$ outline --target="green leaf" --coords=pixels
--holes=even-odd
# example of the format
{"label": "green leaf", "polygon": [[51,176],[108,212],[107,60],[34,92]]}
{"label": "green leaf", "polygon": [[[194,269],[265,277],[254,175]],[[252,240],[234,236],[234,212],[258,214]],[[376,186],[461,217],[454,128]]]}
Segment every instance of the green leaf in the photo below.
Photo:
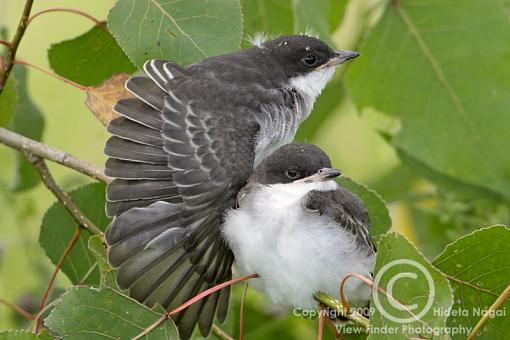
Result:
{"label": "green leaf", "polygon": [[136,1],[118,0],[110,12],[107,20],[109,28],[125,52],[137,66],[141,67],[147,59],[155,58],[170,59],[180,64],[185,65],[193,63],[205,58],[234,51],[239,49],[242,33],[242,26],[241,9],[239,0],[211,0],[207,1],[197,0],[176,1],[158,0]]}
{"label": "green leaf", "polygon": [[387,113],[397,115],[401,118],[402,128],[395,139],[395,145],[436,171],[469,183],[497,192],[510,198],[510,153],[501,141],[502,136],[507,136],[510,123],[510,64],[507,59],[510,53],[510,22],[507,11],[503,10],[501,0],[464,0],[461,7],[456,0],[441,0],[421,2],[403,1],[388,1],[387,10],[377,26],[371,31],[361,50],[362,58],[349,68],[348,86],[355,102],[362,107],[373,107]]}
{"label": "green leaf", "polygon": [[98,85],[105,80],[110,78],[114,73],[134,73],[136,69],[119,46],[108,30],[105,24],[101,24],[93,27],[91,30],[71,40],[69,40],[52,45],[48,52],[48,56],[51,68],[58,74],[75,82],[83,85],[90,86]]}
{"label": "green leaf", "polygon": [[310,30],[315,33],[319,34],[320,39],[326,42],[332,46],[332,44],[329,33],[329,29],[328,16],[330,12],[331,6],[330,0],[317,0],[313,1],[305,0],[292,0],[294,15],[294,33],[304,33]]}
{"label": "green leaf", "polygon": [[3,90],[0,94],[0,127],[7,127],[16,108],[18,100],[17,96],[16,87],[16,82],[12,73],[11,74],[7,81]]}
{"label": "green leaf", "polygon": [[[47,211],[43,218],[39,239],[40,244],[50,259],[55,264],[59,261],[67,245],[71,239],[77,226],[77,224],[60,202],[55,202]],[[95,257],[88,249],[88,238],[92,235],[88,230],[82,230],[79,239],[71,251],[66,258],[62,266],[62,270],[74,284],[79,284],[83,283],[92,284],[99,284],[100,278]],[[104,230],[109,223],[109,219],[105,216],[105,185],[101,183],[94,183],[82,187],[76,190],[69,192],[70,196],[84,214],[100,229]]]}
{"label": "green leaf", "polygon": [[261,0],[257,1],[249,0],[242,0],[242,5],[244,24],[244,32],[248,35],[252,36],[257,33],[266,33],[270,35],[288,35],[292,34],[294,30],[293,13],[292,3],[287,0]]}
{"label": "green leaf", "polygon": [[[92,335],[98,338],[130,339],[141,333],[161,316],[165,312],[163,308],[157,307],[152,310],[132,299],[110,288],[103,287],[99,290],[83,286],[72,286],[62,295],[61,300],[54,308],[44,323],[51,331],[61,336],[71,337],[75,339],[90,339]],[[178,339],[177,329],[172,320],[168,320],[145,336],[144,339]]]}
{"label": "green leaf", "polygon": [[37,335],[34,333],[30,331],[26,330],[8,330],[0,332],[0,340],[27,340],[38,339]]}
{"label": "green leaf", "polygon": [[329,30],[330,32],[334,32],[335,30],[340,24],[344,16],[348,0],[330,0],[330,8],[328,14],[328,18]]}
{"label": "green leaf", "polygon": [[[442,273],[431,265],[406,238],[396,233],[389,233],[382,236],[379,242],[375,268],[374,287],[371,302],[374,311],[370,318],[370,325],[374,330],[368,339],[381,339],[381,334],[376,332],[386,326],[392,329],[391,339],[407,339],[411,337],[432,339],[430,327],[444,329],[448,312],[453,300],[451,289],[447,280]],[[384,289],[399,302],[392,301],[383,293],[376,291],[377,287]],[[412,310],[412,314],[401,306],[403,305]],[[434,338],[445,338],[444,333],[440,336]],[[444,311],[443,315],[437,311]],[[418,319],[413,318],[414,314]]]}
{"label": "green leaf", "polygon": [[438,170],[432,168],[412,156],[403,150],[397,147],[397,152],[399,157],[405,165],[421,176],[425,178],[433,183],[443,190],[455,192],[460,196],[464,198],[471,198],[475,199],[488,198],[496,201],[500,201],[504,199],[504,197],[498,193],[491,190],[485,187],[463,181],[464,180],[454,177],[452,177]]}
{"label": "green leaf", "polygon": [[[454,304],[452,308],[452,314],[448,319],[447,325],[454,328],[467,327],[473,327],[482,316],[483,311],[487,310],[510,283],[510,252],[509,248],[510,240],[510,230],[503,226],[494,226],[476,231],[459,239],[448,245],[444,251],[433,261],[434,265],[447,275],[453,288],[454,294]],[[505,339],[510,333],[510,300],[506,299],[495,316],[487,321],[477,339]],[[466,339],[466,333],[452,336],[456,339]]]}
{"label": "green leaf", "polygon": [[100,285],[110,287],[114,289],[118,289],[116,283],[115,272],[110,266],[107,260],[106,250],[105,246],[102,241],[101,237],[98,235],[94,235],[89,238],[88,243],[88,248],[94,256],[98,264],[100,275]]}
{"label": "green leaf", "polygon": [[0,340],[30,340],[51,339],[51,337],[46,334],[45,333],[45,332],[40,335],[34,333],[30,331],[26,330],[16,329],[18,330],[11,330],[1,331],[0,334]]}
{"label": "green leaf", "polygon": [[357,195],[364,203],[368,210],[371,222],[371,228],[370,233],[372,237],[375,237],[383,234],[387,232],[391,226],[391,219],[387,208],[384,201],[382,199],[374,190],[370,189],[364,185],[358,183],[347,177],[343,176],[338,179],[339,184]]}
{"label": "green leaf", "polygon": [[[44,126],[44,118],[42,113],[38,106],[33,103],[27,89],[27,68],[21,65],[15,65],[13,69],[13,73],[16,77],[17,89],[17,93],[19,98],[19,102],[10,123],[10,128],[15,132],[34,140],[40,141],[42,137]],[[40,175],[19,151],[16,155],[16,168],[15,177],[12,184],[12,191],[22,191],[30,189],[36,186],[40,181]]]}

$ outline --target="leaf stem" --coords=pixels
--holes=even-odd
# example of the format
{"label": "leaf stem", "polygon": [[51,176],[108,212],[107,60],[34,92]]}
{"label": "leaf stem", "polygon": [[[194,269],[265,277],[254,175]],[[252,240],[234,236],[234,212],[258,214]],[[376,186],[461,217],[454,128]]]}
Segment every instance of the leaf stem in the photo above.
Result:
{"label": "leaf stem", "polygon": [[78,89],[84,91],[88,91],[89,87],[78,84],[66,78],[35,65],[25,61],[18,60],[14,60],[13,63],[16,64],[28,66],[38,70],[54,78],[62,81]]}
{"label": "leaf stem", "polygon": [[101,25],[102,21],[87,13],[77,9],[69,8],[49,8],[44,10],[43,10],[31,16],[28,20],[27,25],[31,23],[34,19],[43,14],[53,12],[62,12],[73,13],[87,18],[94,22],[97,25]]}
{"label": "leaf stem", "polygon": [[160,316],[156,321],[135,337],[131,340],[136,340],[140,339],[148,334],[160,325],[169,318],[187,308],[198,301],[207,296],[215,292],[233,284],[255,278],[259,276],[258,274],[252,274],[244,276],[235,278],[224,282],[206,290],[192,298],[186,302],[169,312]]}
{"label": "leaf stem", "polygon": [[0,143],[4,144],[14,149],[24,152],[28,152],[39,157],[52,161],[72,169],[100,181],[107,183],[111,182],[111,178],[106,176],[103,171],[92,164],[63,151],[23,136],[4,128],[0,128]]}
{"label": "leaf stem", "polygon": [[243,291],[241,297],[240,307],[239,320],[239,340],[242,340],[243,338],[244,326],[244,305],[247,291],[248,287],[248,283],[246,281],[243,288]]}
{"label": "leaf stem", "polygon": [[43,158],[32,154],[28,152],[24,152],[27,159],[36,169],[39,173],[42,180],[50,191],[54,194],[79,225],[87,229],[94,234],[103,235],[103,232],[91,221],[84,215],[68,194],[61,189],[56,183]]}
{"label": "leaf stem", "polygon": [[3,90],[14,64],[15,59],[17,50],[27,27],[28,21],[33,4],[33,0],[26,0],[22,15],[18,24],[17,29],[15,35],[10,43],[7,60],[3,70],[0,70],[0,95]]}
{"label": "leaf stem", "polygon": [[484,324],[489,318],[491,316],[492,312],[496,311],[505,301],[506,300],[510,298],[510,286],[509,284],[506,288],[498,297],[485,313],[475,326],[471,332],[466,339],[470,340],[474,339],[481,329]]}
{"label": "leaf stem", "polygon": [[16,305],[5,300],[0,298],[0,304],[3,304],[12,309],[21,315],[25,318],[29,320],[34,320],[35,318],[36,317],[24,309]]}
{"label": "leaf stem", "polygon": [[9,49],[11,48],[11,45],[8,41],[0,39],[0,45],[4,45],[5,46]]}
{"label": "leaf stem", "polygon": [[317,339],[319,340],[323,340],[324,326],[326,315],[323,311],[322,308],[319,312],[319,323]]}
{"label": "leaf stem", "polygon": [[38,333],[40,328],[41,314],[40,316],[41,311],[45,309],[46,302],[52,287],[57,274],[62,266],[64,261],[77,242],[81,234],[81,227],[79,224],[76,228],[74,233],[71,239],[68,243],[64,251],[57,264],[55,269],[52,274],[46,288],[39,307],[39,313],[35,320],[35,327],[34,329],[35,333]]}

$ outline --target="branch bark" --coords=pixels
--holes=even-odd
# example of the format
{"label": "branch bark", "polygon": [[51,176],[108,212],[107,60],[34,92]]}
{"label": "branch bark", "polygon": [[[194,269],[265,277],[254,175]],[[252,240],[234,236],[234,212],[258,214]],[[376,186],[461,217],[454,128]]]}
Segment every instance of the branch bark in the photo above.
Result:
{"label": "branch bark", "polygon": [[39,173],[43,182],[44,182],[46,186],[57,198],[64,206],[79,225],[87,229],[94,234],[103,235],[102,231],[80,211],[79,207],[72,200],[69,195],[60,188],[56,183],[43,158],[29,153],[25,151],[25,155],[28,161],[33,164]]}
{"label": "branch bark", "polygon": [[6,62],[4,69],[0,71],[0,95],[2,91],[12,70],[17,50],[27,27],[29,18],[33,3],[33,0],[26,0],[24,8],[15,35],[10,43],[8,56]]}
{"label": "branch bark", "polygon": [[91,164],[65,152],[47,145],[25,137],[4,128],[0,128],[0,142],[10,147],[23,152],[27,152],[31,154],[60,164],[82,173],[95,179],[107,183],[111,183],[112,179],[106,176],[102,170]]}

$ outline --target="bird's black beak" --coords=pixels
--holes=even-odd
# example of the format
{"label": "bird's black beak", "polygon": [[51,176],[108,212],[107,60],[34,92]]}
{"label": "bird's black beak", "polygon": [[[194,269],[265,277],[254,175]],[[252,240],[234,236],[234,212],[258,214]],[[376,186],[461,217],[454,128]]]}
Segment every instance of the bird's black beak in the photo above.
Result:
{"label": "bird's black beak", "polygon": [[318,172],[313,175],[304,178],[297,181],[295,182],[306,182],[304,183],[319,182],[326,181],[339,176],[341,175],[341,171],[339,169],[331,168],[321,168]]}
{"label": "bird's black beak", "polygon": [[352,51],[334,51],[334,56],[327,61],[323,66],[334,66],[345,63],[346,62],[352,59],[356,58],[360,55],[358,52]]}

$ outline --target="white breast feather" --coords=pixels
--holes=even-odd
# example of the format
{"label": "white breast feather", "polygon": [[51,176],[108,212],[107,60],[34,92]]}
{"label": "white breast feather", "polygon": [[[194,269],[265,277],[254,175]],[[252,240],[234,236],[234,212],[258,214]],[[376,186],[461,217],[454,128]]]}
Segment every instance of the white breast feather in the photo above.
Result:
{"label": "white breast feather", "polygon": [[303,76],[296,77],[292,78],[288,86],[296,90],[302,100],[296,101],[296,111],[287,108],[275,105],[266,105],[261,108],[261,114],[256,117],[260,126],[260,130],[257,136],[255,154],[254,168],[265,158],[281,146],[292,142],[299,126],[310,114],[316,99],[320,94],[335,72],[335,67],[327,67],[309,73]]}
{"label": "white breast feather", "polygon": [[[356,272],[369,277],[374,263],[374,257],[359,249],[353,236],[350,232],[342,230],[329,216],[320,216],[315,213],[305,213],[301,206],[302,198],[311,190],[333,190],[338,185],[333,181],[319,183],[306,183],[280,184],[265,186],[244,200],[241,208],[227,212],[223,233],[235,256],[237,270],[242,274],[258,273],[261,277],[250,282],[255,288],[264,292],[274,303],[304,308],[315,308],[317,305],[313,297],[314,293],[322,291],[337,297],[340,280],[347,272]],[[346,294],[350,301],[365,303],[369,300],[370,289],[354,279],[346,284]]]}

